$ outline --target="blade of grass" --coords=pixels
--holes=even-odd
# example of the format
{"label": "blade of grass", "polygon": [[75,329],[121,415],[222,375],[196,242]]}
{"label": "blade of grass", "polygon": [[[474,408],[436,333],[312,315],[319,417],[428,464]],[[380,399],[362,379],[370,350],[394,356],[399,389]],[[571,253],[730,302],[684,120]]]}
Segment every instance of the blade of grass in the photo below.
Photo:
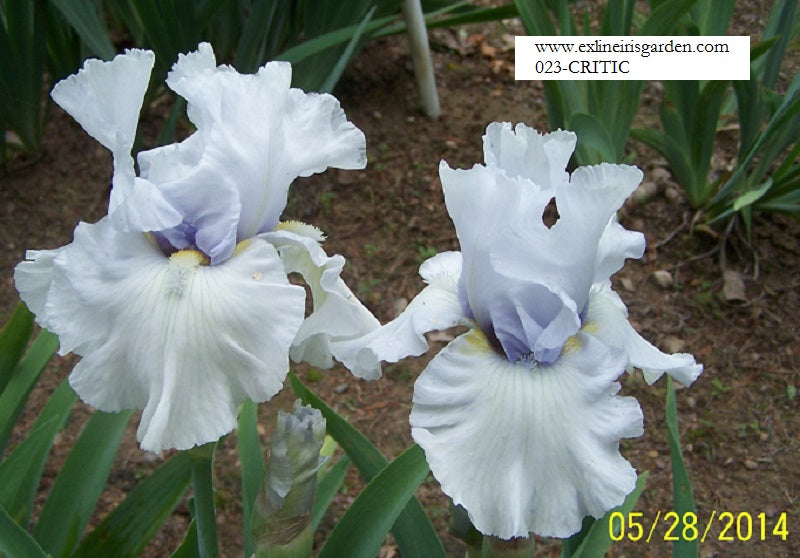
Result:
{"label": "blade of grass", "polygon": [[263,452],[257,430],[257,405],[248,399],[242,406],[239,412],[237,435],[237,448],[241,465],[242,485],[242,499],[244,526],[244,556],[249,556],[253,553],[252,530],[252,511],[255,504],[256,498],[264,479],[265,469]]}
{"label": "blade of grass", "polygon": [[674,28],[680,19],[693,7],[697,0],[668,0],[661,3],[651,14],[640,30],[636,34],[645,36],[654,35],[665,35],[670,33]]}
{"label": "blade of grass", "polygon": [[543,0],[515,0],[515,5],[527,34],[530,35],[553,36],[558,34],[552,21],[549,10]]}
{"label": "blade of grass", "polygon": [[65,379],[49,399],[26,438],[0,463],[0,478],[4,479],[0,486],[0,503],[17,522],[24,526],[28,525],[35,497],[46,460],[52,446],[55,435],[63,426],[76,399],[76,396]]}
{"label": "blade of grass", "polygon": [[112,44],[106,27],[101,20],[96,10],[94,2],[83,0],[49,0],[63,16],[75,30],[94,55],[106,60],[110,60],[115,56],[116,51]]}
{"label": "blade of grass", "polygon": [[689,475],[682,456],[678,429],[676,401],[672,378],[667,375],[666,415],[666,419],[672,468],[673,486],[673,509],[678,515],[680,521],[675,530],[681,538],[673,543],[673,557],[678,558],[698,555],[698,538],[683,538],[685,514],[696,512]]}
{"label": "blade of grass", "polygon": [[132,411],[109,413],[95,412],[84,427],[55,481],[43,508],[33,535],[44,550],[55,556],[69,555],[76,546],[94,510],[97,501],[104,487],[123,433]]}
{"label": "blade of grass", "polygon": [[321,92],[330,92],[338,81],[361,41],[365,27],[370,21],[375,11],[375,7],[372,7],[358,26],[348,44],[331,71],[317,90]]}
{"label": "blade of grass", "polygon": [[195,521],[193,518],[190,523],[183,541],[179,547],[170,555],[170,558],[199,558],[196,525]]}
{"label": "blade of grass", "polygon": [[250,15],[243,28],[237,44],[234,65],[239,71],[245,73],[254,72],[262,63],[267,36],[272,26],[272,22],[280,4],[275,1],[258,0],[252,3]]}
{"label": "blade of grass", "polygon": [[31,337],[33,329],[33,315],[23,303],[19,303],[14,312],[0,333],[0,395],[8,383]]}
{"label": "blade of grass", "polygon": [[594,521],[575,551],[571,558],[603,558],[612,543],[609,521],[613,513],[621,513],[623,518],[627,518],[635,506],[645,486],[649,473],[646,471],[638,476],[635,488],[626,498],[622,504],[606,513],[601,519]]}
{"label": "blade of grass", "polygon": [[88,558],[100,556],[107,556],[117,558],[134,558],[138,556],[183,498],[188,488],[191,476],[188,455],[180,451],[135,487],[121,503],[92,531],[83,540],[72,558]]}
{"label": "blade of grass", "polygon": [[[353,25],[344,28],[329,32],[309,40],[307,40],[285,51],[276,57],[280,60],[285,60],[296,64],[320,53],[330,48],[350,41],[352,36],[358,25]],[[394,17],[384,17],[372,21],[365,27],[364,32],[371,33],[376,30],[393,21]]]}
{"label": "blade of grass", "polygon": [[54,335],[44,330],[39,335],[26,355],[18,365],[14,373],[0,396],[0,454],[4,451],[14,425],[25,404],[30,393],[42,372],[58,346],[58,338]]}
{"label": "blade of grass", "polygon": [[319,480],[312,509],[312,530],[316,530],[339,489],[341,486],[351,461],[345,454]]}
{"label": "blade of grass", "polygon": [[0,505],[0,555],[11,557],[40,558],[48,558],[44,551],[30,534],[13,520],[6,511]]}
{"label": "blade of grass", "polygon": [[430,471],[422,449],[415,444],[401,454],[370,481],[336,525],[319,554],[319,558],[335,558],[345,556],[352,558],[371,558],[376,556],[387,533],[414,493],[415,489],[424,481]]}
{"label": "blade of grass", "polygon": [[30,153],[39,153],[43,121],[43,105],[41,101],[46,60],[46,5],[44,0],[6,0],[0,4],[3,9],[0,21],[0,50],[3,54],[0,58],[0,120],[16,132],[24,150]]}
{"label": "blade of grass", "polygon": [[782,62],[788,45],[793,38],[792,33],[797,17],[797,0],[785,0],[781,3],[775,2],[771,11],[779,14],[776,19],[772,14],[767,28],[764,33],[762,38],[778,37],[777,43],[772,47],[764,60],[757,65],[761,72],[761,82],[768,88],[774,89]]}

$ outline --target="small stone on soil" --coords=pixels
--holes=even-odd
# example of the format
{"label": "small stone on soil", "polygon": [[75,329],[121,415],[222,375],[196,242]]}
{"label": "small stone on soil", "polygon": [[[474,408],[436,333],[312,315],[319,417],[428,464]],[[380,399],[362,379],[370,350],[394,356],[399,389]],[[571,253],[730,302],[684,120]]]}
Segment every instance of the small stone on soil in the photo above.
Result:
{"label": "small stone on soil", "polygon": [[651,273],[651,278],[655,284],[663,288],[670,288],[673,284],[673,280],[671,275],[669,271],[665,270],[658,270]]}
{"label": "small stone on soil", "polygon": [[649,201],[657,195],[658,188],[655,182],[649,181],[645,181],[639,185],[633,194],[633,198],[636,203],[643,204]]}

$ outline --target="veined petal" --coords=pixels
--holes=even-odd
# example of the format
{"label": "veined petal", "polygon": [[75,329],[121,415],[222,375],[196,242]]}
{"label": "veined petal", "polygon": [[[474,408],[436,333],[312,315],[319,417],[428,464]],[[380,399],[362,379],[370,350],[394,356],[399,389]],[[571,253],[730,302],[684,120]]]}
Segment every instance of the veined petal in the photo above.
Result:
{"label": "veined petal", "polygon": [[[213,79],[213,75],[217,68],[216,58],[210,43],[204,42],[198,45],[197,51],[179,54],[178,59],[169,72],[166,81],[170,88],[189,102],[187,109],[190,120],[199,128],[212,124],[215,119],[218,120],[223,116],[218,112],[208,119],[203,118],[208,110],[222,111],[221,98],[209,99],[209,95],[218,95],[221,90],[215,89],[203,92],[203,88],[209,80]],[[225,66],[220,71],[233,71],[231,67]]]}
{"label": "veined petal", "polygon": [[527,178],[547,189],[566,183],[569,179],[566,167],[575,148],[577,137],[573,132],[559,130],[554,132],[543,134],[521,123],[512,128],[510,123],[495,123],[489,125],[483,138],[484,146],[484,157],[487,165],[502,168],[509,176]]}
{"label": "veined petal", "polygon": [[[399,316],[385,325],[362,336],[342,344],[342,361],[352,370],[374,370],[380,361],[396,362],[409,355],[417,356],[427,351],[428,345],[424,333],[470,323],[464,314],[458,300],[457,285],[461,269],[461,254],[457,252],[445,252],[436,255],[424,262],[420,269],[420,274],[428,285],[413,299]],[[361,376],[367,379],[376,379],[381,374],[378,366],[378,374]]]}
{"label": "veined petal", "polygon": [[56,84],[52,92],[52,98],[82,126],[84,130],[112,152],[114,163],[113,185],[109,203],[109,211],[116,226],[122,230],[146,231],[163,229],[180,223],[181,218],[178,213],[151,184],[138,182],[135,178],[134,166],[131,151],[135,138],[139,115],[155,58],[151,51],[132,49],[108,62],[93,59],[86,61],[80,71]]}
{"label": "veined petal", "polygon": [[[464,256],[464,268],[459,284],[459,297],[466,316],[474,318],[484,332],[501,346],[510,360],[514,361],[533,353],[537,359],[550,362],[557,357],[565,340],[579,329],[580,323],[576,304],[556,281],[546,281],[537,262],[535,273],[529,276],[522,274],[511,276],[498,273],[495,263],[495,250],[506,246],[514,232],[514,224],[527,234],[545,237],[550,233],[540,217],[554,193],[526,179],[509,176],[498,168],[477,166],[465,171],[453,171],[444,163],[439,167],[448,210],[454,222]],[[509,256],[515,260],[522,255],[516,253]]]}
{"label": "veined petal", "polygon": [[606,282],[592,286],[587,312],[583,323],[590,324],[591,334],[610,346],[624,350],[628,354],[629,366],[642,369],[646,382],[651,384],[658,380],[665,372],[686,386],[691,385],[703,370],[703,366],[697,363],[691,354],[680,353],[670,354],[663,353],[639,335],[629,323],[627,309],[617,293],[611,290],[610,284]]}
{"label": "veined petal", "polygon": [[483,334],[474,329],[451,343],[430,362],[415,384],[411,421],[413,439],[424,449],[433,474],[454,502],[466,508],[475,527],[481,532],[503,538],[527,537],[531,531],[544,536],[567,537],[580,529],[584,515],[599,517],[622,501],[635,485],[636,473],[619,452],[619,438],[642,435],[642,411],[634,398],[616,396],[619,386],[614,380],[625,367],[624,355],[613,353],[595,339],[580,333],[558,361],[546,367],[528,362],[512,363],[492,350]]}
{"label": "veined petal", "polygon": [[83,357],[70,376],[70,384],[84,401],[100,410],[144,409],[137,436],[145,450],[158,451],[169,448],[185,449],[219,439],[235,427],[238,405],[247,399],[264,402],[278,392],[288,371],[288,351],[304,315],[304,289],[289,284],[276,250],[267,242],[255,238],[221,266],[203,265],[203,256],[197,251],[180,251],[167,258],[145,234],[119,232],[105,219],[94,225],[80,224],[73,243],[62,249],[55,259],[47,311],[50,328],[61,338],[61,353],[71,350]]}
{"label": "veined petal", "polygon": [[361,303],[340,277],[345,261],[341,255],[328,256],[320,245],[320,230],[301,223],[291,222],[279,226],[280,230],[260,236],[277,247],[287,272],[299,272],[311,290],[313,301],[313,312],[306,318],[297,334],[291,349],[290,356],[296,362],[304,361],[318,367],[329,368],[333,363],[332,356],[343,362],[357,376],[367,378],[380,377],[380,365],[376,362],[363,366],[359,361],[348,358],[349,342],[379,328],[379,322]]}

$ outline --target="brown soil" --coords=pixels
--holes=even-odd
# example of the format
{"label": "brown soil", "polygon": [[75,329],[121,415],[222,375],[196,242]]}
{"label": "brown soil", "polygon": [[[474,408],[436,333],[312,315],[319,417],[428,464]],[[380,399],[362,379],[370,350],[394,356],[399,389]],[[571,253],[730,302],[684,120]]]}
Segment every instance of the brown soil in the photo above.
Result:
{"label": "brown soil", "polygon": [[[747,244],[735,228],[725,241],[687,226],[693,214],[655,153],[632,143],[633,160],[658,187],[658,195],[643,203],[628,202],[620,217],[625,226],[645,233],[649,249],[642,260],[629,262],[615,278],[615,286],[628,306],[634,327],[658,346],[694,353],[706,370],[691,388],[677,392],[683,451],[691,474],[701,526],[714,514],[748,512],[756,524],[750,542],[719,541],[723,523],[715,522],[700,550],[700,556],[800,556],[800,480],[797,473],[799,420],[794,389],[798,384],[800,308],[800,246],[798,222],[775,215],[756,216],[752,242]],[[498,25],[485,34],[474,30],[434,32],[436,74],[444,113],[435,123],[420,114],[405,41],[395,37],[371,44],[347,71],[336,92],[349,118],[367,134],[369,161],[366,171],[331,171],[311,179],[297,180],[285,217],[314,223],[328,233],[327,252],[346,256],[345,280],[382,322],[394,317],[396,305],[412,298],[423,287],[416,268],[434,252],[459,248],[445,208],[437,173],[440,158],[461,169],[482,161],[481,133],[491,121],[523,122],[545,130],[547,122],[540,85],[513,80],[513,54],[505,34],[516,32]],[[0,241],[4,249],[0,257],[0,319],[9,316],[18,301],[11,272],[27,249],[53,248],[69,243],[78,220],[95,221],[105,213],[111,168],[109,155],[56,107],[52,107],[41,159],[0,177]],[[318,394],[370,437],[391,458],[411,443],[408,422],[413,381],[447,338],[438,335],[426,356],[385,367],[382,380],[370,383],[354,379],[340,367],[321,373],[299,366],[296,371]],[[665,383],[647,387],[639,374],[623,378],[623,391],[639,399],[645,414],[645,435],[622,443],[623,453],[639,471],[650,470],[648,485],[637,507],[649,525],[660,511],[662,523],[649,544],[628,542],[612,548],[612,556],[670,556],[663,517],[672,507],[670,461],[664,414]],[[239,483],[234,434],[220,444],[217,467],[220,537],[223,556],[241,556]],[[142,452],[136,444],[133,418],[96,516],[98,521],[162,458]],[[74,360],[57,357],[32,396],[12,444],[16,443]],[[417,492],[453,556],[464,555],[461,543],[445,533],[449,511],[431,476]],[[79,403],[67,428],[58,438],[42,484],[41,501],[90,411]],[[148,548],[146,556],[166,556],[180,540],[188,522],[188,510],[182,505]],[[328,530],[362,485],[352,470],[322,530]],[[264,442],[268,441],[275,410],[290,408],[293,397],[288,387],[277,398],[261,407]],[[727,301],[723,295],[723,268],[740,273],[746,288],[746,301]],[[655,122],[659,90],[653,87],[645,91],[643,123]],[[145,114],[145,144],[150,146],[163,109],[156,107]],[[782,512],[787,512],[789,537],[784,542],[771,533]],[[671,272],[672,287],[659,287],[650,277],[658,269]],[[541,540],[536,555],[557,557],[559,544]],[[765,541],[760,541],[758,513],[767,524]],[[717,153],[720,169],[735,151]],[[389,538],[381,554],[393,556],[394,548]]]}

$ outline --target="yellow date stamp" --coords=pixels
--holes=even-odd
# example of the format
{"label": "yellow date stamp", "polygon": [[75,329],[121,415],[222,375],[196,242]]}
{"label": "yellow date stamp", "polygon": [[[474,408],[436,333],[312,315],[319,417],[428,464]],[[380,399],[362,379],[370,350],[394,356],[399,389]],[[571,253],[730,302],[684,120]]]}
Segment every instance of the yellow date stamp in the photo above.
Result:
{"label": "yellow date stamp", "polygon": [[633,542],[643,541],[649,544],[654,538],[666,541],[701,541],[712,540],[733,542],[764,541],[770,539],[786,541],[789,535],[787,511],[768,518],[766,512],[752,513],[745,511],[737,512],[712,510],[708,517],[702,517],[694,512],[679,513],[675,511],[662,512],[658,509],[656,514],[651,520],[642,512],[613,512],[609,518],[608,528],[611,540],[616,542],[626,540]]}

